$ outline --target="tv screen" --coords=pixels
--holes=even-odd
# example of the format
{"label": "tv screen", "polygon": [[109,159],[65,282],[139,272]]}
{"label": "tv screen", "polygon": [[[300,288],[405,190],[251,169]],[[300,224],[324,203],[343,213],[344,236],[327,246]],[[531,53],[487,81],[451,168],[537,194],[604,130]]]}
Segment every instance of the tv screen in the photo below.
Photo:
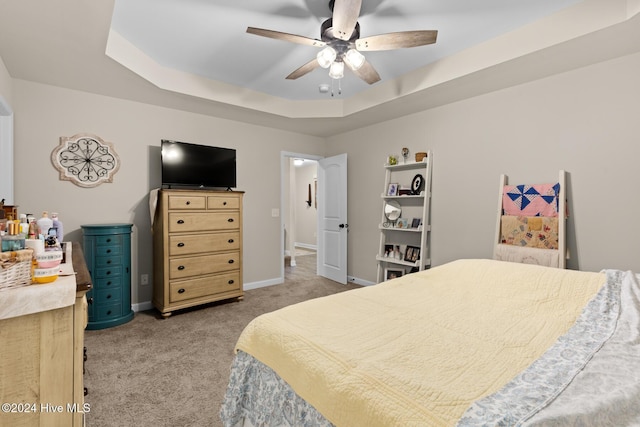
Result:
{"label": "tv screen", "polygon": [[162,186],[183,186],[205,188],[236,188],[236,150],[227,148],[215,147],[168,140],[161,140]]}

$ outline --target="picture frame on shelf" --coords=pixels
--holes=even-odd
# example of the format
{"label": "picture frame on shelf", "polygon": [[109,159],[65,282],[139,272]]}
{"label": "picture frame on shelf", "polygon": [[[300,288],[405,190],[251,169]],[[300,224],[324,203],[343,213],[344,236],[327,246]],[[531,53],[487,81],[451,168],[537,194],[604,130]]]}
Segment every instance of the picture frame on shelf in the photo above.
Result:
{"label": "picture frame on shelf", "polygon": [[394,245],[392,244],[385,244],[384,247],[384,257],[387,258],[393,258],[394,256]]}
{"label": "picture frame on shelf", "polygon": [[421,223],[421,219],[419,218],[413,218],[411,224],[411,228],[419,228]]}
{"label": "picture frame on shelf", "polygon": [[396,228],[407,229],[409,228],[409,223],[407,218],[398,218],[397,222],[396,223]]}
{"label": "picture frame on shelf", "polygon": [[386,270],[385,268],[385,273],[384,278],[385,276],[385,281],[394,279],[400,277],[404,275],[404,271],[403,269],[391,268],[387,268]]}
{"label": "picture frame on shelf", "polygon": [[402,260],[404,252],[403,253],[401,245],[394,245],[393,254],[393,256],[391,256],[397,260]]}
{"label": "picture frame on shelf", "polygon": [[411,185],[411,190],[412,194],[416,195],[420,195],[424,186],[424,177],[420,174],[416,174],[413,179]]}
{"label": "picture frame on shelf", "polygon": [[420,247],[412,246],[407,246],[404,257],[404,261],[411,262],[416,262],[420,257]]}
{"label": "picture frame on shelf", "polygon": [[387,196],[397,196],[398,194],[399,183],[390,183],[387,190]]}

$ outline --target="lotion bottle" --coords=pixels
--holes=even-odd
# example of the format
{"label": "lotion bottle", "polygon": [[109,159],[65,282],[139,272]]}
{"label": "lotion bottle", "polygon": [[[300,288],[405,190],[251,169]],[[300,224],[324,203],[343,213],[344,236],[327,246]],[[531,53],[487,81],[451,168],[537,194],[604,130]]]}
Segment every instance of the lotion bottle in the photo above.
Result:
{"label": "lotion bottle", "polygon": [[42,213],[42,217],[36,221],[39,228],[39,234],[43,236],[45,239],[48,234],[49,230],[53,225],[53,221],[48,217],[48,213],[47,211],[43,211]]}
{"label": "lotion bottle", "polygon": [[52,212],[51,216],[52,220],[52,225],[56,230],[56,236],[58,243],[62,243],[63,241],[63,225],[61,221],[60,221],[58,217],[58,213]]}

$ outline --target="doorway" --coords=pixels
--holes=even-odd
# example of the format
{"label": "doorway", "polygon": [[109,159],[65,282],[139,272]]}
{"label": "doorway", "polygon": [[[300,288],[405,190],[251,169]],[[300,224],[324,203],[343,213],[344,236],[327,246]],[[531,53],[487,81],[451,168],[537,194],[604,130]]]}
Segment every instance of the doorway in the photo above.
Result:
{"label": "doorway", "polygon": [[303,262],[299,269],[304,269],[307,274],[316,274],[315,255],[317,248],[317,201],[316,197],[317,185],[317,161],[322,157],[296,153],[282,153],[282,187],[281,191],[282,255],[281,274],[283,281],[286,273],[290,273],[299,266],[299,261]]}
{"label": "doorway", "polygon": [[[281,266],[281,279],[284,283],[286,247],[291,257],[291,250],[300,245],[296,234],[297,227],[291,224],[296,222],[296,212],[295,205],[304,205],[316,215],[316,228],[311,227],[305,232],[315,233],[312,241],[316,241],[316,274],[344,284],[347,284],[347,238],[348,234],[347,213],[347,153],[326,158],[295,153],[282,152],[281,157]],[[316,179],[306,178],[307,182],[297,183],[295,177],[295,159],[317,161]],[[291,261],[297,263],[295,259]]]}

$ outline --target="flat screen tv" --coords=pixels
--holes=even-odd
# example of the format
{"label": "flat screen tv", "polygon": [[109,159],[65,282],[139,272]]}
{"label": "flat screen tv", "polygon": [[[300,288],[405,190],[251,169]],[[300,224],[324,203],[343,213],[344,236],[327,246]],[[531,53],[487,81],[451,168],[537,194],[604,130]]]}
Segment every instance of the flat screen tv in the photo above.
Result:
{"label": "flat screen tv", "polygon": [[232,149],[194,144],[169,140],[161,140],[162,187],[170,187],[225,188],[229,190],[236,187],[236,150]]}

